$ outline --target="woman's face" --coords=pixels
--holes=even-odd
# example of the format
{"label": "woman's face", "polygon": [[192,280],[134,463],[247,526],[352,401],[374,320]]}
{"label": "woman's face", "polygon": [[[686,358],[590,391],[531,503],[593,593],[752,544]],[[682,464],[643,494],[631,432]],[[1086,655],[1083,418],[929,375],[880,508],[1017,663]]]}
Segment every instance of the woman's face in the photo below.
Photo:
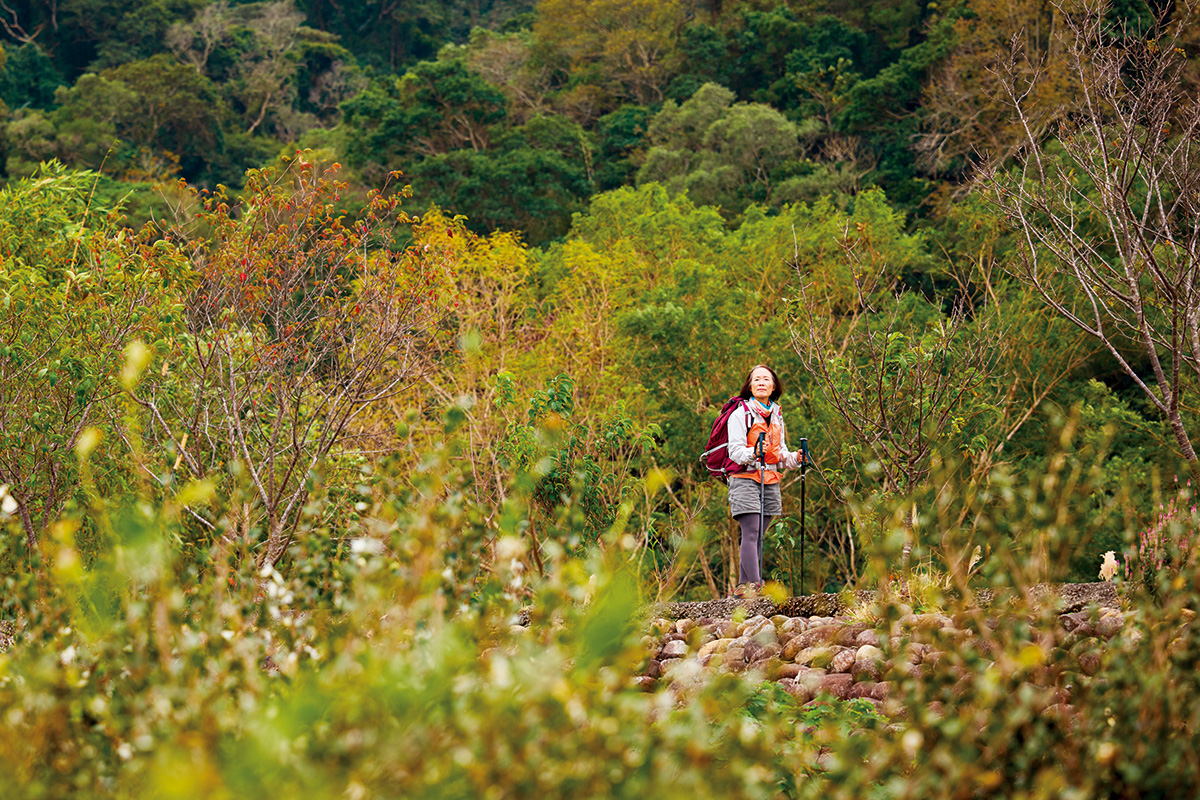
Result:
{"label": "woman's face", "polygon": [[767,368],[759,367],[752,371],[750,381],[750,388],[753,396],[757,399],[764,403],[768,401],[775,388],[775,383],[771,373]]}

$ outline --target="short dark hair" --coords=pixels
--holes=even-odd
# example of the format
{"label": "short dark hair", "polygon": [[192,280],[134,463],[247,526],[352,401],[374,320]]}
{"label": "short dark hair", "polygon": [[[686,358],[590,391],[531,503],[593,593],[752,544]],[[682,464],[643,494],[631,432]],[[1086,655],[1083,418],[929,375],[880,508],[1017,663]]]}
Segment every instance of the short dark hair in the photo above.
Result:
{"label": "short dark hair", "polygon": [[753,396],[750,385],[751,376],[756,369],[763,368],[767,370],[771,375],[774,381],[774,389],[769,399],[773,402],[777,400],[783,393],[783,385],[781,380],[775,371],[769,366],[765,364],[757,364],[749,370],[739,394],[743,400],[748,400]]}

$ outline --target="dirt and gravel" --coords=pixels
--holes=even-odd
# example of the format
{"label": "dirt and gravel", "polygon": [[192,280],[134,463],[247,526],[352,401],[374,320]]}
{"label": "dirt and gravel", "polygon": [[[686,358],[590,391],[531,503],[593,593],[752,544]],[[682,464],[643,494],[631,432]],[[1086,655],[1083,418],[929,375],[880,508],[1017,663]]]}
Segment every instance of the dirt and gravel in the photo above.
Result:
{"label": "dirt and gravel", "polygon": [[[763,598],[751,600],[728,598],[709,601],[679,602],[663,604],[654,610],[653,616],[674,619],[729,618],[739,608],[744,610],[746,616],[833,617],[845,615],[856,605],[865,605],[876,598],[872,591],[837,594],[815,594],[788,598],[779,603]],[[1114,584],[1106,582],[1071,584],[1039,584],[1029,590],[1029,597],[1036,601],[1054,604],[1054,610],[1064,614],[1082,610],[1093,604],[1102,608],[1118,608],[1118,600]],[[978,606],[988,608],[996,604],[992,592],[984,590],[974,595]]]}

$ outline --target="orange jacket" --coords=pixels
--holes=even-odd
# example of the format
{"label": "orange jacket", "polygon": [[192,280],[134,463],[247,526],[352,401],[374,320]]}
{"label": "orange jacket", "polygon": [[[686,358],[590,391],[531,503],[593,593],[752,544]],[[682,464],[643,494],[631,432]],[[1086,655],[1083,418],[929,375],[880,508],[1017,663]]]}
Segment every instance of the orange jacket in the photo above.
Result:
{"label": "orange jacket", "polygon": [[[737,413],[731,414],[728,429],[730,459],[746,466],[748,471],[735,473],[729,477],[748,479],[758,482],[763,479],[769,485],[781,481],[781,469],[797,467],[799,463],[799,454],[787,450],[785,426],[780,408],[775,405],[769,419],[751,411],[748,429],[746,414]],[[760,432],[766,432],[765,457],[766,468],[761,474],[755,465],[754,449]],[[744,441],[744,446],[735,444]]]}

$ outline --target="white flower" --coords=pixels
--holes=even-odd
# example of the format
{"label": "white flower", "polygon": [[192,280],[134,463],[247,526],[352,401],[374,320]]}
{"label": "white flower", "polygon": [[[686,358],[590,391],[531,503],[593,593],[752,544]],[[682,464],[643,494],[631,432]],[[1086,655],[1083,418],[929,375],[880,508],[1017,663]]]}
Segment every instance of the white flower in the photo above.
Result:
{"label": "white flower", "polygon": [[918,731],[910,729],[906,731],[901,740],[902,747],[909,758],[914,758],[923,743],[923,735]]}
{"label": "white flower", "polygon": [[384,547],[383,543],[375,539],[363,537],[351,540],[351,552],[355,554],[379,554],[384,551]]}
{"label": "white flower", "polygon": [[8,491],[8,485],[4,484],[0,486],[0,515],[7,517],[12,515],[18,509],[18,504]]}
{"label": "white flower", "polygon": [[1103,562],[1099,572],[1099,577],[1106,581],[1112,581],[1117,575],[1119,564],[1115,556],[1115,552],[1110,550],[1105,553]]}
{"label": "white flower", "polygon": [[504,536],[497,541],[495,547],[496,557],[498,561],[514,560],[525,552],[525,546],[523,542],[516,537],[510,536]]}

